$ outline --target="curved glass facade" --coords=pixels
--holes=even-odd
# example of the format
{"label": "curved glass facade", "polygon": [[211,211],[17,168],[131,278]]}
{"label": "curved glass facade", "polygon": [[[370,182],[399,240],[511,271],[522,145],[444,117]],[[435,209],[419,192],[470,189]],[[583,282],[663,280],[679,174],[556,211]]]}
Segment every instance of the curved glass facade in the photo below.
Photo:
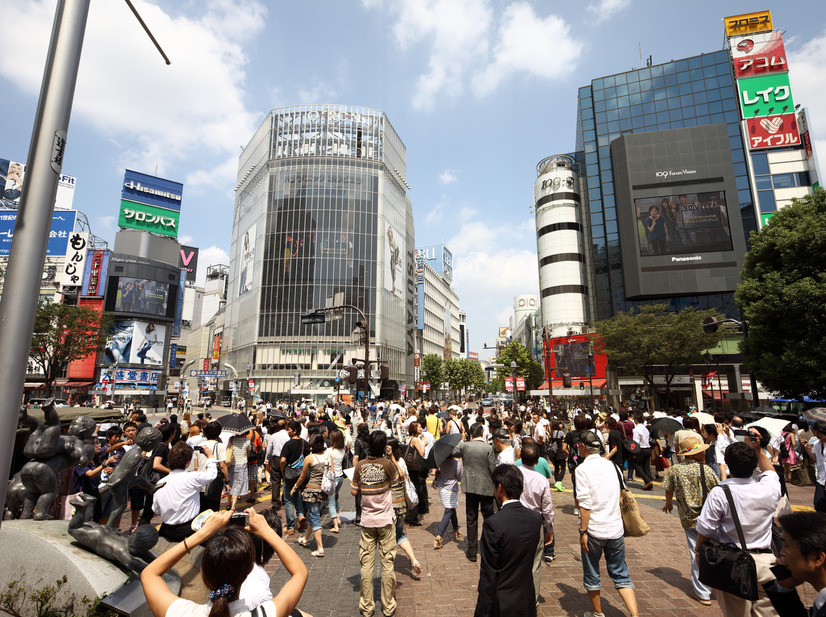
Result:
{"label": "curved glass facade", "polygon": [[390,381],[383,384],[384,394],[412,381],[413,337],[416,323],[407,314],[415,315],[415,269],[411,207],[406,195],[404,146],[382,112],[340,106],[304,106],[272,110],[241,156],[233,238],[227,323],[228,362],[234,367],[250,365],[260,397],[277,396],[288,392],[317,397],[332,393],[339,370],[365,354],[358,342],[357,311],[329,312],[325,325],[301,325],[301,314],[324,307],[353,305],[365,312],[370,325],[371,359],[378,357],[390,364]]}

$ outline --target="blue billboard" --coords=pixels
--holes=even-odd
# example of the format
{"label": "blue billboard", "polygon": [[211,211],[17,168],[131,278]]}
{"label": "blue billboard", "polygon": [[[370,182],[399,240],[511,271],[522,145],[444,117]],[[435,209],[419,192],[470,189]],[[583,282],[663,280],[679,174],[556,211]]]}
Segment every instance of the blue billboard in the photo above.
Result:
{"label": "blue billboard", "polygon": [[183,187],[182,183],[176,182],[130,170],[125,170],[121,199],[154,206],[180,212]]}
{"label": "blue billboard", "polygon": [[[47,256],[51,257],[66,256],[67,248],[70,233],[74,230],[77,211],[58,211],[53,213],[51,229],[47,249]],[[0,210],[0,256],[9,256],[18,212],[6,210]]]}

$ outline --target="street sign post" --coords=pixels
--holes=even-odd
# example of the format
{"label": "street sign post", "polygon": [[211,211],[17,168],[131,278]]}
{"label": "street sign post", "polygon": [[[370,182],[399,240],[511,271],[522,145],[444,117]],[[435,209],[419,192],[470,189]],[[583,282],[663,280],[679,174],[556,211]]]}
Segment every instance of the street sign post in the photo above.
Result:
{"label": "street sign post", "polygon": [[324,311],[315,311],[313,312],[305,313],[301,315],[301,324],[303,325],[324,324],[326,321],[326,315]]}

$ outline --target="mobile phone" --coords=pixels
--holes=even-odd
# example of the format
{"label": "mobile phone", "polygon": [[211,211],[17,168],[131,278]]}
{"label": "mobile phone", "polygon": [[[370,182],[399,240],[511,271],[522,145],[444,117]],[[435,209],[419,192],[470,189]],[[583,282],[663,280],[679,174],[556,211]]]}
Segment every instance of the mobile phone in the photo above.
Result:
{"label": "mobile phone", "polygon": [[242,512],[237,512],[232,514],[229,520],[229,525],[235,525],[245,527],[249,526],[249,517],[248,513]]}
{"label": "mobile phone", "polygon": [[192,451],[199,452],[203,453],[203,449],[202,446],[195,446]]}
{"label": "mobile phone", "polygon": [[791,578],[792,574],[786,565],[782,564],[778,564],[771,567],[770,566],[770,570],[775,577],[777,581],[782,581]]}

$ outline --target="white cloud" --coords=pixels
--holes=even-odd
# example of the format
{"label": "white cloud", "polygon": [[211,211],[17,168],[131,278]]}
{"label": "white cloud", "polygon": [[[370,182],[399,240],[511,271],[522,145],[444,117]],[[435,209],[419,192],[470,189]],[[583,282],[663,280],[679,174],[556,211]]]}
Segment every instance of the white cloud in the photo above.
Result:
{"label": "white cloud", "polygon": [[507,77],[515,73],[523,73],[546,80],[572,72],[583,48],[583,42],[572,38],[569,27],[562,18],[552,15],[540,19],[528,3],[513,3],[504,10],[498,33],[498,39],[493,52],[494,60],[485,68],[474,76],[473,85],[477,95],[484,96],[496,89]]}
{"label": "white cloud", "polygon": [[439,175],[439,179],[442,184],[449,184],[457,181],[457,177],[454,170],[446,169]]}
{"label": "white cloud", "polygon": [[447,204],[443,197],[425,216],[424,220],[427,225],[433,225],[439,223],[442,219],[447,206]]}
{"label": "white cloud", "polygon": [[105,231],[112,230],[115,228],[118,218],[119,217],[113,216],[102,216],[97,218],[97,229]]}
{"label": "white cloud", "polygon": [[492,18],[492,11],[489,0],[407,0],[400,4],[400,13],[393,31],[401,48],[407,50],[417,43],[428,43],[430,48],[427,71],[418,77],[412,101],[413,108],[431,110],[439,97],[455,98],[462,93],[466,74],[472,66],[484,60],[487,56]]}
{"label": "white cloud", "polygon": [[193,236],[185,235],[179,235],[177,239],[180,244],[183,245],[191,245],[194,239]]}
{"label": "white cloud", "polygon": [[815,149],[822,156],[826,156],[826,101],[822,93],[822,68],[826,63],[826,31],[819,36],[805,42],[800,42],[798,38],[786,40],[789,58],[790,76],[795,103],[807,109],[806,116],[810,132],[815,142]]}
{"label": "white cloud", "polygon": [[292,104],[311,104],[332,103],[339,95],[337,90],[331,85],[324,82],[317,77],[313,77],[309,82],[297,88],[295,98]]}
{"label": "white cloud", "polygon": [[[173,64],[167,67],[127,6],[117,2],[95,3],[89,14],[73,107],[73,120],[87,123],[110,140],[127,145],[117,166],[160,171],[196,152],[208,166],[212,158],[232,154],[237,158],[238,135],[250,135],[260,118],[246,109],[244,89],[246,58],[241,45],[262,30],[266,16],[265,4],[256,0],[210,0],[195,18],[173,13],[148,0],[134,4]],[[32,0],[22,3],[5,3],[4,19],[15,27],[6,28],[0,40],[0,56],[15,58],[15,62],[0,63],[0,73],[24,92],[32,94],[38,93],[51,28],[54,5],[53,0]],[[220,165],[223,183],[234,185],[234,171]]]}
{"label": "white cloud", "polygon": [[571,37],[569,28],[562,18],[552,15],[542,18],[537,15],[531,5],[524,1],[509,3],[497,20],[490,0],[408,0],[387,5],[377,0],[361,0],[365,8],[393,11],[398,14],[393,30],[398,45],[404,51],[412,52],[422,47],[426,50],[427,65],[416,81],[412,104],[415,109],[430,110],[444,100],[457,99],[471,81],[475,95],[483,96],[493,91],[511,74],[520,72],[543,79],[553,79],[573,70],[582,48],[582,42]]}
{"label": "white cloud", "polygon": [[200,286],[204,286],[206,273],[208,267],[214,265],[229,265],[229,254],[223,249],[214,245],[207,248],[203,248],[199,250],[198,263],[198,268],[196,274],[196,284]]}
{"label": "white cloud", "polygon": [[587,10],[591,13],[597,16],[597,21],[602,22],[628,7],[630,4],[631,0],[600,0],[587,6]]}

